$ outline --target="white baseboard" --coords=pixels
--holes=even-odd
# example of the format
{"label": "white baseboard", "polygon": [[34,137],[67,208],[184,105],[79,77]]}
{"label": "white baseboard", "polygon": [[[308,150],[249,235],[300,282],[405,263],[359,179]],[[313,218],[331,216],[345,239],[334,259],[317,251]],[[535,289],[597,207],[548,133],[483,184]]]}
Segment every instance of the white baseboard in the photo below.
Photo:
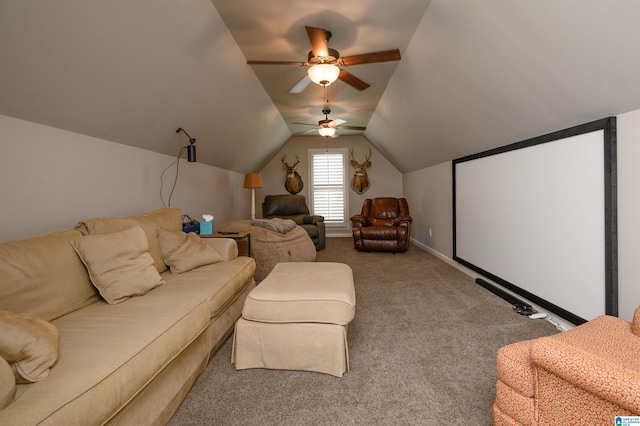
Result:
{"label": "white baseboard", "polygon": [[459,270],[474,279],[481,278],[502,290],[524,301],[532,306],[536,311],[546,313],[547,315],[546,320],[554,325],[559,331],[565,331],[576,327],[575,325],[561,318],[556,317],[551,313],[547,311],[519,295],[503,287],[461,264],[457,262],[449,257],[418,241],[413,238],[410,238],[411,242],[420,248],[430,253]]}

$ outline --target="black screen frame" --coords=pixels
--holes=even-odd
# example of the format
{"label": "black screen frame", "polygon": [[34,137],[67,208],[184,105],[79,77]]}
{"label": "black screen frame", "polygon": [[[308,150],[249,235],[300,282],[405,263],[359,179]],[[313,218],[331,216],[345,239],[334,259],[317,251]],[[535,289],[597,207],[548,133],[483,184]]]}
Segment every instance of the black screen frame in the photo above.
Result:
{"label": "black screen frame", "polygon": [[452,160],[453,210],[453,259],[457,262],[478,273],[505,288],[523,297],[545,309],[577,325],[587,322],[587,320],[520,287],[516,283],[512,283],[461,258],[457,255],[456,192],[456,165],[465,162],[545,143],[550,143],[570,137],[601,130],[603,130],[604,168],[604,221],[605,233],[604,250],[605,256],[604,263],[605,275],[604,279],[605,303],[605,314],[614,316],[618,316],[618,264],[617,219],[617,151],[616,116],[606,118],[519,142]]}

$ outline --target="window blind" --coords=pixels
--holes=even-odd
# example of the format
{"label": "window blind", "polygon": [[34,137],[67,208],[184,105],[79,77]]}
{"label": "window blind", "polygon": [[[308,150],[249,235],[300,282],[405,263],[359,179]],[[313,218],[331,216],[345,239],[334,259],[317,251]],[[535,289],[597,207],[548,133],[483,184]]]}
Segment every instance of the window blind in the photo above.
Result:
{"label": "window blind", "polygon": [[324,217],[325,224],[330,227],[337,227],[346,226],[346,194],[345,175],[346,153],[341,150],[325,151],[312,153],[312,181],[313,213]]}

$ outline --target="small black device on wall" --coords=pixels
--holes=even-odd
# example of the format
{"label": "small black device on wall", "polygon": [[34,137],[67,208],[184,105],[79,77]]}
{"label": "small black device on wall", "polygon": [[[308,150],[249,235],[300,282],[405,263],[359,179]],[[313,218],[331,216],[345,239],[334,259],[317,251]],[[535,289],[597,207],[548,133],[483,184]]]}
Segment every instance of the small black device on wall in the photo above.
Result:
{"label": "small black device on wall", "polygon": [[176,134],[182,131],[189,139],[190,144],[184,148],[188,149],[187,150],[188,158],[188,162],[196,162],[196,147],[195,145],[196,139],[191,137],[183,128],[179,128],[176,130]]}

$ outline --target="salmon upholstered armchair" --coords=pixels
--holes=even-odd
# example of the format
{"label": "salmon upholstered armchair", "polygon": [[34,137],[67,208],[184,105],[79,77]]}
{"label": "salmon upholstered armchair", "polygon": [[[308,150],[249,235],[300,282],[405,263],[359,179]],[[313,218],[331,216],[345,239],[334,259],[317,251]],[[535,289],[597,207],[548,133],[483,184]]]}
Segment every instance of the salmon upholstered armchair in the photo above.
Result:
{"label": "salmon upholstered armchair", "polygon": [[403,252],[408,250],[409,245],[411,218],[406,198],[395,198],[385,197],[365,200],[360,214],[351,217],[354,246],[357,250],[368,251]]}
{"label": "salmon upholstered armchair", "polygon": [[512,344],[499,349],[497,360],[497,374],[496,397],[493,410],[494,425],[614,425],[616,416],[640,416],[640,307],[637,307],[632,323],[619,318],[603,315],[573,329],[556,335]]}

